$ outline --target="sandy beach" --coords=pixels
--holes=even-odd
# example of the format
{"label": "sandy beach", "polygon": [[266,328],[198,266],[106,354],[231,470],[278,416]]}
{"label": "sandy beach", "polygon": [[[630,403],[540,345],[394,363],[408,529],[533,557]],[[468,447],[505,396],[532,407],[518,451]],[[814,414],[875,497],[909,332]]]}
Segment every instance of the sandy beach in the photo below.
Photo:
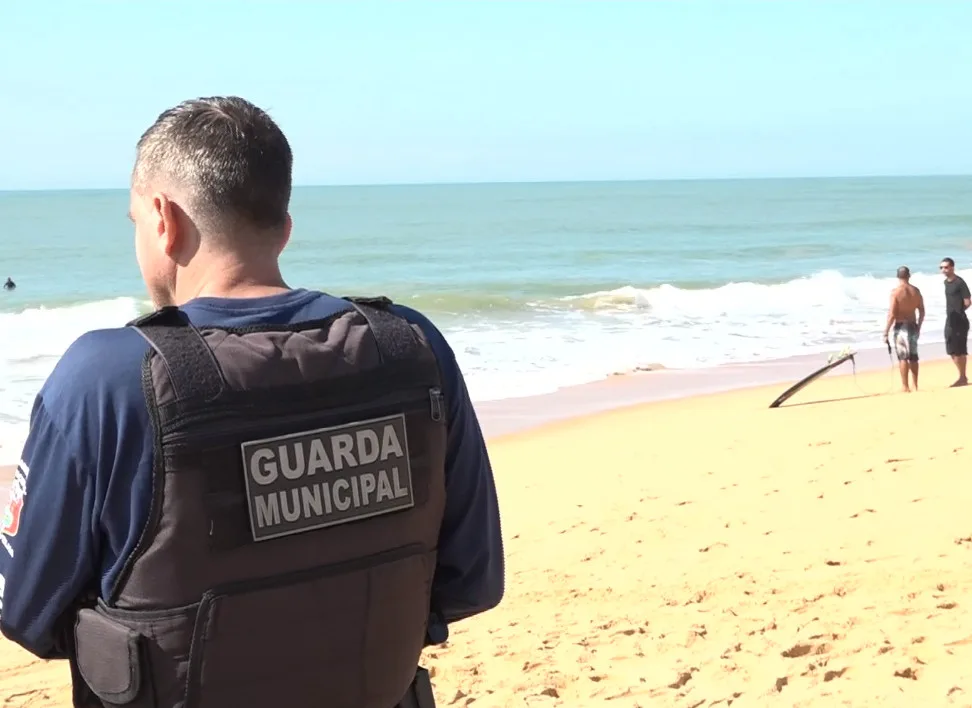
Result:
{"label": "sandy beach", "polygon": [[[972,558],[972,482],[966,477],[972,465],[966,426],[972,412],[972,389],[947,389],[955,373],[949,362],[923,363],[921,393],[889,394],[896,382],[888,369],[824,378],[775,411],[766,407],[786,387],[778,385],[650,403],[558,422],[490,439],[507,545],[507,594],[499,609],[453,627],[449,644],[425,652],[440,706],[619,706],[972,706]],[[0,643],[0,698],[5,706],[70,706],[67,665],[35,661],[9,643]]]}

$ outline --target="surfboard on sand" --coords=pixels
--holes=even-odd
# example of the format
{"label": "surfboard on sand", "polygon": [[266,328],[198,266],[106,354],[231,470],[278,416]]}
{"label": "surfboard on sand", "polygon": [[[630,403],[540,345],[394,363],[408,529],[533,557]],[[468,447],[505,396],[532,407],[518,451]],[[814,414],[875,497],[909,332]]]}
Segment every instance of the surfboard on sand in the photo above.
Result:
{"label": "surfboard on sand", "polygon": [[844,351],[829,360],[827,364],[821,367],[799,381],[782,393],[769,407],[776,408],[802,389],[828,372],[840,365],[848,361],[854,361],[855,352],[851,351]]}

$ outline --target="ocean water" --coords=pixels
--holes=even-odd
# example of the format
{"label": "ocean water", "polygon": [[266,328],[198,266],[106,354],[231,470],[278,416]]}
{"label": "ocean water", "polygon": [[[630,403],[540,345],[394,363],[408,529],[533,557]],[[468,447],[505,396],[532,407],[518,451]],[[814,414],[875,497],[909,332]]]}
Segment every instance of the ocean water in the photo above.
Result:
{"label": "ocean water", "polygon": [[[972,178],[859,179],[298,188],[293,199],[294,234],[282,262],[287,282],[337,294],[384,294],[426,312],[446,334],[466,375],[474,401],[542,393],[643,365],[706,367],[836,350],[846,345],[880,345],[879,337],[896,266],[909,264],[929,306],[925,340],[941,339],[943,292],[936,265],[944,255],[955,258],[960,274],[972,275]],[[125,191],[0,193],[0,278],[13,277],[19,288],[0,294],[0,462],[17,460],[34,395],[69,343],[86,330],[121,325],[149,308],[136,267]]]}

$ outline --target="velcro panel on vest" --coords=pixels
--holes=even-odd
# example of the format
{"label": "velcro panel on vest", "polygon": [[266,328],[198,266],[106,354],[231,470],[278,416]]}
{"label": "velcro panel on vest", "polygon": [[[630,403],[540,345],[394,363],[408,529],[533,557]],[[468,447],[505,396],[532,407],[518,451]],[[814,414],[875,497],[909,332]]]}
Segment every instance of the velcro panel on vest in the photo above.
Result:
{"label": "velcro panel on vest", "polygon": [[[295,514],[298,506],[303,517],[325,514],[336,522],[344,516],[356,515],[356,511],[373,505],[375,512],[394,504],[404,510],[410,503],[422,509],[434,494],[435,477],[432,472],[442,459],[438,447],[439,438],[417,434],[427,423],[429,399],[425,396],[410,405],[411,409],[398,416],[370,421],[327,433],[304,435],[294,440],[247,444],[244,450],[244,474],[250,475],[249,485],[241,484],[239,470],[226,470],[219,460],[232,452],[228,447],[213,445],[191,451],[174,449],[167,452],[167,459],[173,468],[183,467],[190,460],[214,471],[205,478],[205,507],[209,525],[207,542],[213,550],[228,550],[250,544],[255,536],[250,515],[255,515],[258,521],[270,515],[282,534],[288,527],[315,525],[313,521],[286,523],[286,516]],[[401,457],[390,455],[388,461],[365,464],[347,471],[337,470],[341,454],[335,455],[333,442],[337,436],[369,433],[377,443],[372,455],[384,452],[384,441],[401,447]],[[251,465],[260,466],[259,454],[271,450],[273,467],[295,469],[302,463],[304,473],[300,480],[278,492],[273,484],[265,490],[253,483]],[[260,537],[269,538],[275,532],[256,529]],[[359,438],[349,454],[361,453]],[[349,506],[343,511],[335,507],[342,502]],[[376,526],[385,522],[375,517],[371,522]]]}

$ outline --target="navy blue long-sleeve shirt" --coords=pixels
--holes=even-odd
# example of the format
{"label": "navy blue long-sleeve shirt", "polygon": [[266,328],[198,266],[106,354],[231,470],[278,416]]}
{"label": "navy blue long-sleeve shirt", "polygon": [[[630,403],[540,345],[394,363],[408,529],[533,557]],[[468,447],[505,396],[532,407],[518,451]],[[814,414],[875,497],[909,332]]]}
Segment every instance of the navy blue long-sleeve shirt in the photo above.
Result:
{"label": "navy blue long-sleeve shirt", "polygon": [[[0,632],[40,658],[62,658],[55,633],[65,611],[84,591],[97,586],[106,597],[147,522],[151,501],[154,440],[141,382],[141,366],[148,344],[132,327],[90,331],[70,346],[34,400],[29,433],[11,492],[11,503],[0,527]],[[447,624],[487,610],[499,604],[504,591],[504,559],[496,491],[483,436],[455,357],[444,337],[429,320],[414,310],[395,304],[396,311],[423,330],[435,352],[441,373],[447,414],[446,499],[431,604]],[[181,308],[195,325],[237,327],[259,324],[288,324],[323,318],[349,308],[347,301],[317,292],[299,289],[268,297],[243,299],[197,298]]]}

